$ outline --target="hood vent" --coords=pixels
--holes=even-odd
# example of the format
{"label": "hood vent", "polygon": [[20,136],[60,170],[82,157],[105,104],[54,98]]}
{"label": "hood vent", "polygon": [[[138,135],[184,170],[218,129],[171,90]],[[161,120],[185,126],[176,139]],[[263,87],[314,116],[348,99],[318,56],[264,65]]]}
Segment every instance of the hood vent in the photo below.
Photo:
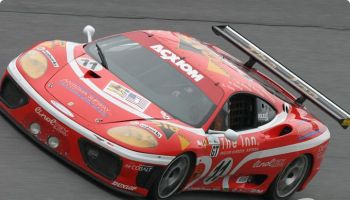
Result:
{"label": "hood vent", "polygon": [[95,71],[89,70],[84,74],[84,78],[101,78],[101,76],[94,72]]}

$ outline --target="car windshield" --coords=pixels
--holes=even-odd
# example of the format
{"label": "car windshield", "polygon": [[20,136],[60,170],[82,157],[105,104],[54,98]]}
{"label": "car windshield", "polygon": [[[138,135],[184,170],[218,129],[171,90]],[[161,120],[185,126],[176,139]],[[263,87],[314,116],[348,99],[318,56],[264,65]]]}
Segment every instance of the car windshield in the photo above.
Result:
{"label": "car windshield", "polygon": [[[216,107],[214,103],[191,81],[169,64],[152,52],[139,44],[123,36],[119,35],[110,38],[99,40],[97,42],[105,58],[109,70],[117,76],[132,88],[175,118],[195,127],[200,127],[206,122],[210,115]],[[96,43],[91,43],[85,47],[86,52],[98,61],[101,61],[98,51],[96,47]]]}

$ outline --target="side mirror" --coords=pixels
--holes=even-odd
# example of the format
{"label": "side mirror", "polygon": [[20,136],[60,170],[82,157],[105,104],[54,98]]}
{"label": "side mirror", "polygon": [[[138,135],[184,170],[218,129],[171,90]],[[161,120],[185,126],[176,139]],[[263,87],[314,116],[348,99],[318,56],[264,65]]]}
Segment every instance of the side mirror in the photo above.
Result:
{"label": "side mirror", "polygon": [[92,40],[92,38],[95,32],[95,28],[94,27],[90,25],[86,25],[83,30],[83,33],[87,36],[88,40],[88,42],[91,42]]}
{"label": "side mirror", "polygon": [[237,141],[240,135],[239,133],[231,129],[227,129],[226,131],[222,131],[210,130],[209,128],[208,133],[211,134],[224,134],[226,138],[232,141]]}

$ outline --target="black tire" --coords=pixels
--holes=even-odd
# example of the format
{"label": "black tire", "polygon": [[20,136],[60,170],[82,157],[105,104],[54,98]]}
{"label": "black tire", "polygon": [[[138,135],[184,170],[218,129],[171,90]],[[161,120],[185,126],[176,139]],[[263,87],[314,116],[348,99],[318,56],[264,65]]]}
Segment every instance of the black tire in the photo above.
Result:
{"label": "black tire", "polygon": [[311,158],[306,155],[301,155],[292,162],[286,167],[282,171],[276,178],[270,186],[269,190],[263,195],[266,200],[286,200],[290,198],[300,187],[309,174],[311,169]]}
{"label": "black tire", "polygon": [[180,190],[184,185],[188,178],[192,168],[192,160],[190,154],[183,154],[176,157],[167,167],[159,177],[152,187],[149,193],[148,198],[150,200],[162,200],[168,198]]}

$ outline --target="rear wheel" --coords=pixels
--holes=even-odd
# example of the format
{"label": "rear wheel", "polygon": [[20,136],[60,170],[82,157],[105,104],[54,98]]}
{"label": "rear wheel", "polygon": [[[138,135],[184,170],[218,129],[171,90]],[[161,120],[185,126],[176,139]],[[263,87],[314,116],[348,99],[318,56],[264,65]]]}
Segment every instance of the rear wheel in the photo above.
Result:
{"label": "rear wheel", "polygon": [[151,190],[149,195],[149,199],[156,200],[165,199],[171,196],[178,191],[182,187],[186,180],[189,174],[191,167],[191,157],[187,154],[182,154],[174,159],[168,166],[153,186]]}
{"label": "rear wheel", "polygon": [[306,155],[302,155],[296,159],[286,167],[274,181],[265,195],[266,199],[271,200],[286,200],[290,198],[299,188],[303,182],[307,177],[311,168],[311,159]]}

